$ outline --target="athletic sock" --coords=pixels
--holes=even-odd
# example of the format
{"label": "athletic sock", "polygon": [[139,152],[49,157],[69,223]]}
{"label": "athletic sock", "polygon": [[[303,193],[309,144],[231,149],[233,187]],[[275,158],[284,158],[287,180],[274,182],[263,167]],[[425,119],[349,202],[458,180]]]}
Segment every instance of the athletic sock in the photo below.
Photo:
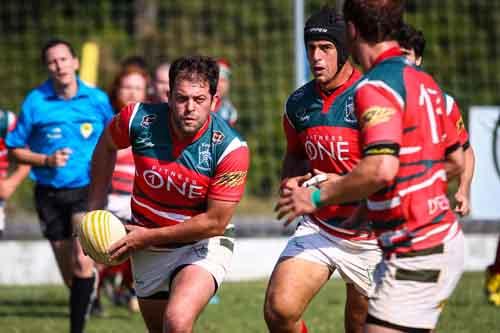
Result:
{"label": "athletic sock", "polygon": [[70,333],[82,333],[85,323],[90,311],[91,305],[95,296],[95,286],[97,277],[94,273],[94,276],[90,278],[81,278],[74,276],[72,281],[72,285],[70,295]]}

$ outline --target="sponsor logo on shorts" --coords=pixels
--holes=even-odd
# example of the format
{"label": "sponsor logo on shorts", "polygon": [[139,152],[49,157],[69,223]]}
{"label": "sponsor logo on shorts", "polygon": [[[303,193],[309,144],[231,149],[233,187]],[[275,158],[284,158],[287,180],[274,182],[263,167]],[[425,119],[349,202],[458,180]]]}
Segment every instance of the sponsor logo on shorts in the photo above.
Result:
{"label": "sponsor logo on shorts", "polygon": [[385,107],[379,106],[375,106],[368,108],[363,114],[361,118],[364,127],[369,127],[377,125],[382,123],[387,122],[391,119],[396,112],[396,110],[392,108]]}

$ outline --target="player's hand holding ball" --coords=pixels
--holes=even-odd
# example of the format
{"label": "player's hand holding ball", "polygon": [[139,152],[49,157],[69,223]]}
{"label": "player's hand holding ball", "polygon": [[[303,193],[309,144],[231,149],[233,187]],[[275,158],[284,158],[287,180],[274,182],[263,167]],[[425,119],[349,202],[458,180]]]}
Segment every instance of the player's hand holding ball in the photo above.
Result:
{"label": "player's hand holding ball", "polygon": [[109,251],[110,245],[125,237],[127,233],[126,229],[121,220],[108,211],[102,210],[94,210],[85,214],[77,232],[83,251],[95,261],[102,264],[109,265],[116,265],[122,263],[128,258],[128,254],[124,254],[118,258],[111,258]]}

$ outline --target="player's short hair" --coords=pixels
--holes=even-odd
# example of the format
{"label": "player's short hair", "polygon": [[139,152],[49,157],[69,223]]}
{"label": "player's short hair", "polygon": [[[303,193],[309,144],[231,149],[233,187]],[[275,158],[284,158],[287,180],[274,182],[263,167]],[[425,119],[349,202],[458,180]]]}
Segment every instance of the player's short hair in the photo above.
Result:
{"label": "player's short hair", "polygon": [[196,55],[197,56],[187,56],[176,59],[171,65],[169,72],[169,81],[170,91],[173,92],[175,87],[176,79],[197,80],[207,81],[209,85],[209,91],[212,96],[216,95],[219,76],[219,67],[217,63],[213,58],[209,57]]}
{"label": "player's short hair", "polygon": [[422,57],[425,49],[426,41],[424,37],[423,32],[419,30],[417,30],[412,26],[406,23],[404,23],[397,36],[397,39],[401,47],[409,50],[413,49],[417,58]]}
{"label": "player's short hair", "polygon": [[41,55],[41,59],[42,63],[46,64],[47,62],[47,52],[49,49],[58,45],[64,45],[68,48],[70,52],[73,57],[76,57],[76,53],[71,43],[65,40],[57,38],[52,38],[46,42],[42,48]]}
{"label": "player's short hair", "polygon": [[391,40],[395,40],[400,29],[403,24],[404,0],[346,0],[344,4],[343,11],[346,22],[351,22],[355,25],[363,39],[371,43],[376,43]]}

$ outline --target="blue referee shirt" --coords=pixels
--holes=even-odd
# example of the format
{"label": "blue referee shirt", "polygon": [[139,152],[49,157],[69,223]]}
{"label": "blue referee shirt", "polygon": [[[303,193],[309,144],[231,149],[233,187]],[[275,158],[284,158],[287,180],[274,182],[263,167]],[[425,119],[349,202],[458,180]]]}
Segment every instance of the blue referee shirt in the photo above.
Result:
{"label": "blue referee shirt", "polygon": [[56,168],[32,167],[31,178],[38,184],[50,186],[57,188],[74,188],[86,186],[90,183],[90,164],[93,151],[101,134],[114,114],[106,94],[99,89],[90,87],[78,79],[78,92],[72,99],[66,100],[59,98],[53,88],[52,81],[48,80],[30,92],[23,103],[17,124],[14,130],[7,135],[6,144],[8,148],[23,148],[28,147],[34,152],[51,155],[57,150],[63,148],[70,148],[72,152],[65,167]]}

